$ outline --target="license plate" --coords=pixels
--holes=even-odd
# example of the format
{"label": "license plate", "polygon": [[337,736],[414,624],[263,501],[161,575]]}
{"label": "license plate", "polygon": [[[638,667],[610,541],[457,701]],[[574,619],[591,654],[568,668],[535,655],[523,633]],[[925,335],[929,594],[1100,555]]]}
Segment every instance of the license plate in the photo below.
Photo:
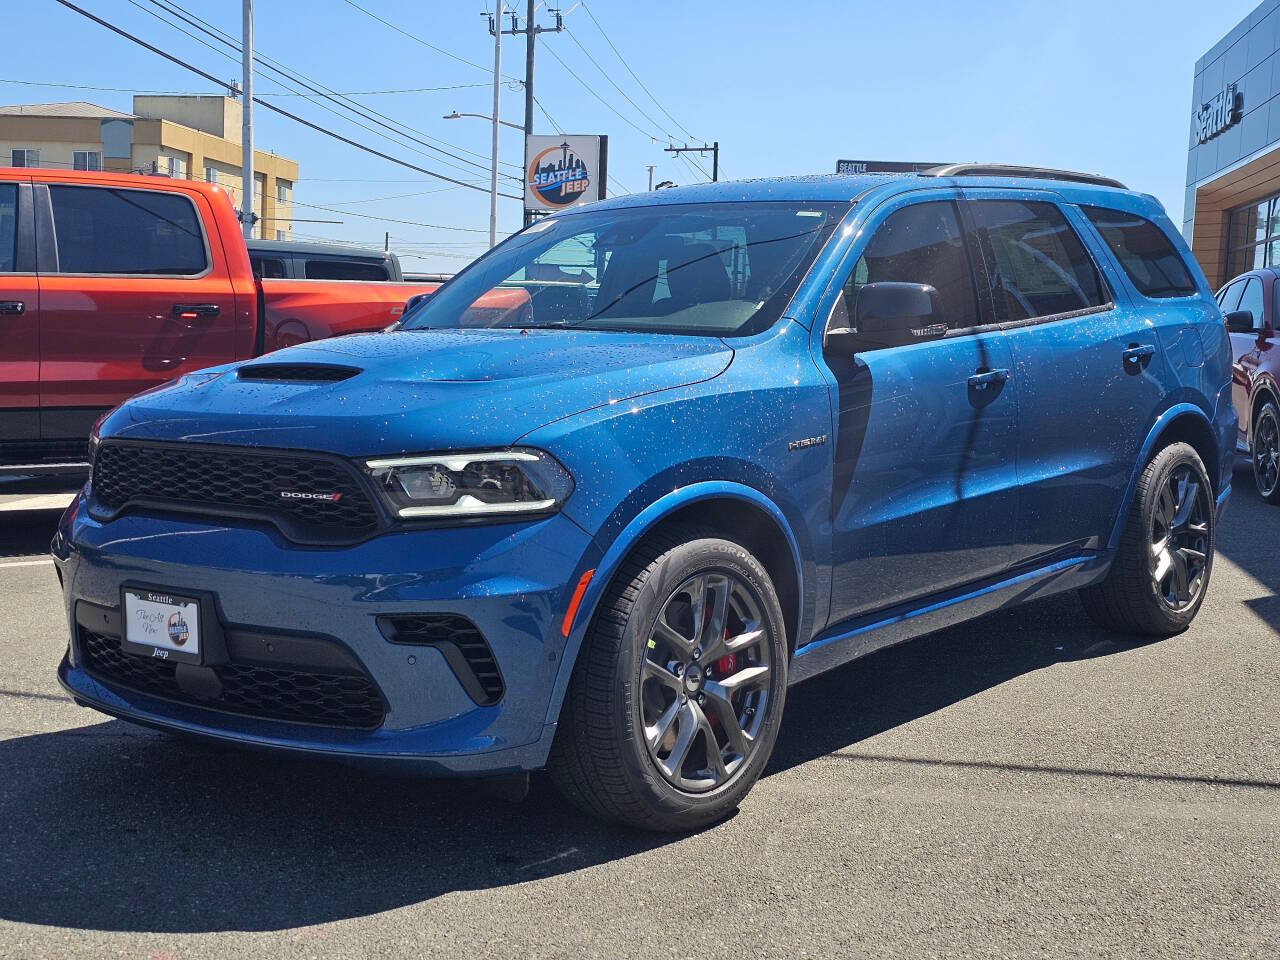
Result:
{"label": "license plate", "polygon": [[125,589],[123,593],[123,643],[127,651],[158,658],[198,663],[200,659],[200,628],[199,603],[195,599],[158,591]]}

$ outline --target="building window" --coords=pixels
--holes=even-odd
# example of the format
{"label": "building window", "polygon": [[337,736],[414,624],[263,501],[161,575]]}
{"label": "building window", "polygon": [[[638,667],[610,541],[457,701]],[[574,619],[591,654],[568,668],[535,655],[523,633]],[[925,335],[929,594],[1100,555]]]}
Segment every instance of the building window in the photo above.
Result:
{"label": "building window", "polygon": [[205,165],[204,170],[204,178],[207,183],[218,184],[218,179],[217,172],[213,166],[209,165]]}
{"label": "building window", "polygon": [[284,241],[288,240],[286,231],[281,229],[276,229],[275,234],[275,239],[278,241]]}
{"label": "building window", "polygon": [[159,171],[167,173],[170,178],[186,178],[187,174],[187,162],[184,158],[176,156],[170,156],[166,157],[162,156],[158,162]]}
{"label": "building window", "polygon": [[99,171],[102,169],[102,153],[95,151],[73,151],[73,168],[76,170]]}
{"label": "building window", "polygon": [[1225,277],[1230,278],[1251,270],[1269,266],[1280,266],[1280,196],[1274,196],[1230,211],[1228,217],[1228,247]]}
{"label": "building window", "polygon": [[290,182],[286,180],[277,179],[277,185],[276,198],[278,203],[288,203],[291,186]]}
{"label": "building window", "polygon": [[14,149],[11,153],[11,166],[20,168],[25,167],[38,167],[40,164],[40,151],[37,149]]}

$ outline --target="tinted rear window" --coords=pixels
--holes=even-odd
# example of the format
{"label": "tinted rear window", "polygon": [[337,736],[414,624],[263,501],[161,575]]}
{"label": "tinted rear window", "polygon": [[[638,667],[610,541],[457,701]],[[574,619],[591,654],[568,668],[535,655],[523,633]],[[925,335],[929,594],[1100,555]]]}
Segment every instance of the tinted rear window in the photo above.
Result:
{"label": "tinted rear window", "polygon": [[255,257],[251,257],[251,263],[254,275],[262,279],[280,279],[286,277],[284,261],[278,258]]}
{"label": "tinted rear window", "polygon": [[977,225],[985,235],[994,260],[989,271],[995,306],[999,321],[1017,321],[1074,312],[1100,306],[1109,302],[1109,297],[1083,244],[1059,208],[1052,203],[1010,200],[972,201],[971,207]]}
{"label": "tinted rear window", "polygon": [[49,190],[52,203],[60,272],[89,274],[194,275],[204,272],[208,264],[203,236],[194,205],[186,196],[160,192],[92,187],[50,185]]}
{"label": "tinted rear window", "polygon": [[380,263],[343,260],[311,259],[305,263],[305,275],[307,279],[375,281],[387,281],[389,277],[387,267]]}
{"label": "tinted rear window", "polygon": [[1182,258],[1164,232],[1155,223],[1136,215],[1099,207],[1084,206],[1082,210],[1094,225],[1139,292],[1150,298],[1165,298],[1195,295],[1197,288]]}

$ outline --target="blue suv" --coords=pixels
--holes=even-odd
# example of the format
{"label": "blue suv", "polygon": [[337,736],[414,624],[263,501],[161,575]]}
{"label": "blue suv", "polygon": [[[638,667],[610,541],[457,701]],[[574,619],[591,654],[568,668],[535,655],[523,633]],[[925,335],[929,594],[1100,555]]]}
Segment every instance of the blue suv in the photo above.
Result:
{"label": "blue suv", "polygon": [[94,430],[91,479],[63,519],[53,545],[72,638],[58,678],[78,703],[154,728],[303,754],[396,763],[439,774],[520,774],[546,766],[564,793],[589,813],[653,829],[682,830],[713,822],[738,804],[769,762],[789,685],[888,645],[1006,606],[1074,589],[1097,621],[1128,634],[1169,635],[1187,627],[1203,601],[1213,567],[1215,522],[1229,495],[1236,429],[1227,331],[1211,290],[1157,202],[1102,177],[1011,167],[950,166],[919,174],[778,179],[675,189],[600,202],[538,221],[480,258],[389,331],[313,343],[183,377],[124,403]]}

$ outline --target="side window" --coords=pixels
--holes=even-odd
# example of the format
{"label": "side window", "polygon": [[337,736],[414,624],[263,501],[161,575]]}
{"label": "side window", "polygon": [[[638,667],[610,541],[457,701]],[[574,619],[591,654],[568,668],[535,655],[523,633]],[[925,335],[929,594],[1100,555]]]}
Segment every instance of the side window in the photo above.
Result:
{"label": "side window", "polygon": [[891,214],[875,231],[845,284],[836,308],[842,318],[836,326],[853,325],[858,294],[865,285],[880,282],[905,282],[931,285],[936,289],[942,304],[944,321],[950,330],[976,326],[980,322],[971,265],[954,203],[950,201],[935,201],[910,205]]}
{"label": "side window", "polygon": [[61,273],[192,276],[203,273],[208,265],[205,243],[195,207],[189,198],[172,193],[92,187],[50,185],[59,267]]}
{"label": "side window", "polygon": [[17,184],[0,184],[0,273],[14,272],[16,263]]}
{"label": "side window", "polygon": [[1142,217],[1101,207],[1083,206],[1082,210],[1098,231],[1140,293],[1149,298],[1168,298],[1194,295],[1198,290],[1182,258],[1163,231],[1154,223]]}
{"label": "side window", "polygon": [[1247,281],[1238,306],[1234,309],[1243,311],[1247,310],[1252,313],[1254,329],[1261,329],[1264,321],[1263,306],[1263,293],[1260,280],[1256,277],[1251,277]]}
{"label": "side window", "polygon": [[273,258],[254,256],[250,258],[254,275],[261,279],[280,279],[286,277],[284,261],[278,258]]}
{"label": "side window", "polygon": [[1060,209],[1052,203],[1009,200],[981,200],[970,204],[976,222],[986,235],[995,262],[989,266],[997,319],[1003,322],[1024,320],[1061,314],[1105,305],[1109,300],[1093,263],[1082,243]]}
{"label": "side window", "polygon": [[310,259],[305,262],[305,279],[377,281],[387,281],[389,277],[386,265],[378,263],[340,260]]}
{"label": "side window", "polygon": [[1219,301],[1221,309],[1224,313],[1233,311],[1237,308],[1244,286],[1244,281],[1234,281],[1225,288],[1219,295]]}

